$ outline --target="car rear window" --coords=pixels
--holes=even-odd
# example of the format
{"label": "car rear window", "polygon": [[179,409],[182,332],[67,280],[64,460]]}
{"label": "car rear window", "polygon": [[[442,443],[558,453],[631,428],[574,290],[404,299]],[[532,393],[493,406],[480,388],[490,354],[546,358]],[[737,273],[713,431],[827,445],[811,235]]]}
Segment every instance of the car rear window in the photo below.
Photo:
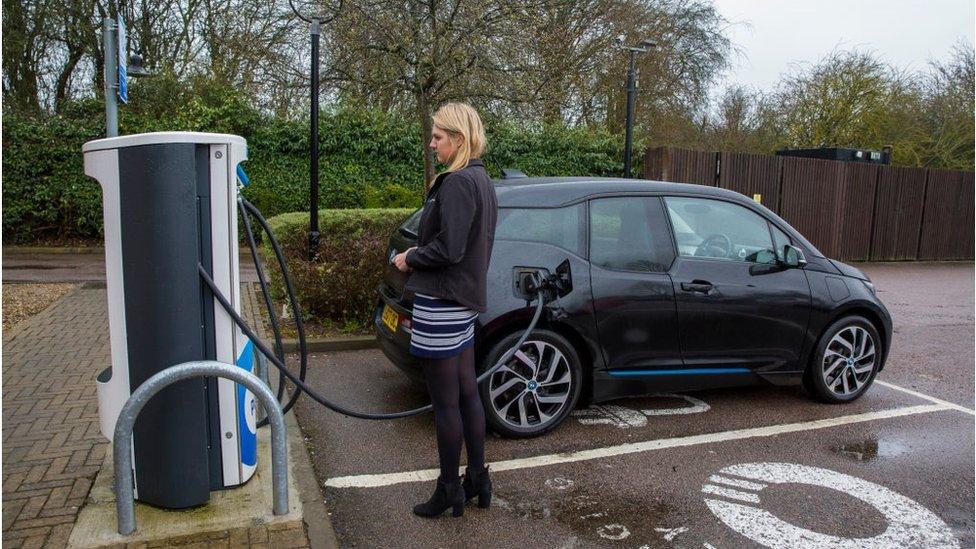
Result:
{"label": "car rear window", "polygon": [[499,208],[495,236],[496,240],[540,242],[555,245],[582,256],[583,230],[584,225],[581,220],[583,215],[583,204],[559,208]]}
{"label": "car rear window", "polygon": [[420,219],[424,208],[421,207],[413,213],[403,222],[399,228],[400,232],[407,236],[416,238],[419,234]]}

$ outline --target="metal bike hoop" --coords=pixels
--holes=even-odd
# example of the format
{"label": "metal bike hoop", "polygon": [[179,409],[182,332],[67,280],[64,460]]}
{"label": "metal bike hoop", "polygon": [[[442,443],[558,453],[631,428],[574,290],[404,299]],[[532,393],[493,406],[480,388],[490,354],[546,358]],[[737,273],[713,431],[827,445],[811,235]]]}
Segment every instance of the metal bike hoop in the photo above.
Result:
{"label": "metal bike hoop", "polygon": [[269,417],[271,428],[273,503],[273,515],[285,515],[288,511],[287,442],[285,421],[276,397],[262,380],[253,374],[237,366],[215,361],[206,360],[181,363],[159,372],[148,379],[135,390],[123,406],[116,423],[113,440],[113,449],[118,530],[121,535],[128,535],[135,531],[134,484],[132,462],[132,432],[138,415],[151,398],[164,388],[179,381],[195,377],[212,376],[229,379],[243,385],[255,395]]}

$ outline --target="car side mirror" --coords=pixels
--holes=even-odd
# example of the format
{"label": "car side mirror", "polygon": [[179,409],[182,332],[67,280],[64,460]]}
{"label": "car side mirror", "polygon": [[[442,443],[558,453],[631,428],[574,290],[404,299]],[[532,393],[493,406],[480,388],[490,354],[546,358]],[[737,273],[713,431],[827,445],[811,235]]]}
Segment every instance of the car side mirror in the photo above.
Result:
{"label": "car side mirror", "polygon": [[807,262],[803,253],[799,248],[791,245],[784,245],[784,263],[789,267],[801,268],[805,266]]}

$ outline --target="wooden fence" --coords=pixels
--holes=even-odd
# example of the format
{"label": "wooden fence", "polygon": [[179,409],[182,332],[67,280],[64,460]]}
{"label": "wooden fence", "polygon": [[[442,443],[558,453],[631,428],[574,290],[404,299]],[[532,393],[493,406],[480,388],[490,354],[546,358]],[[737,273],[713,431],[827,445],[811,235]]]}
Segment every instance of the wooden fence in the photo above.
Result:
{"label": "wooden fence", "polygon": [[939,260],[974,260],[974,189],[976,185],[973,172],[887,166],[813,159],[736,153],[721,153],[663,147],[647,150],[643,178],[715,186],[736,191],[750,197],[761,195],[761,202],[786,220],[829,257],[851,261]]}

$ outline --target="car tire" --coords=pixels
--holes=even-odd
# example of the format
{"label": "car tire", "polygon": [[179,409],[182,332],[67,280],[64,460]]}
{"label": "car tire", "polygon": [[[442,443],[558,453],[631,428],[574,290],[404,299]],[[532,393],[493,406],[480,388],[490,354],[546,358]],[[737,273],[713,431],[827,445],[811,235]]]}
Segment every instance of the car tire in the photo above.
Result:
{"label": "car tire", "polygon": [[[529,438],[539,436],[558,426],[576,406],[581,391],[583,368],[578,354],[572,344],[557,332],[537,328],[528,337],[517,354],[511,357],[506,364],[478,385],[484,407],[487,424],[492,431],[506,438]],[[496,364],[503,354],[516,344],[522,334],[521,330],[502,338],[491,347],[483,364],[485,370]]]}
{"label": "car tire", "polygon": [[816,346],[804,375],[803,385],[814,399],[827,403],[845,403],[855,400],[864,394],[874,381],[881,363],[881,339],[877,330],[869,320],[861,316],[851,315],[841,318],[830,325],[821,336]]}

